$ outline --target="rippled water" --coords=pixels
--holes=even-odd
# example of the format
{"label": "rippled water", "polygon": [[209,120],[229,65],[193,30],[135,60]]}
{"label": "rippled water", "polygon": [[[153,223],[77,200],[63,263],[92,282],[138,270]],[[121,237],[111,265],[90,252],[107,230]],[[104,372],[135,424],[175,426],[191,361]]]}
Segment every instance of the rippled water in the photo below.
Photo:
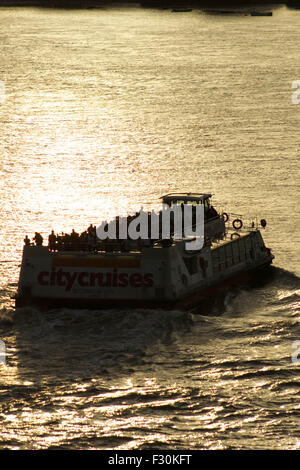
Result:
{"label": "rippled water", "polygon": [[[84,11],[60,11],[4,8],[0,9],[1,79],[6,85],[6,101],[0,105],[0,182],[1,223],[0,228],[0,339],[6,343],[6,365],[0,365],[0,448],[195,449],[234,448],[291,449],[300,447],[299,412],[299,364],[292,362],[293,342],[300,339],[299,316],[300,294],[299,137],[300,107],[291,103],[292,81],[300,79],[300,12],[281,8],[274,10],[273,17],[215,16],[195,11],[185,14],[128,7]],[[80,230],[115,214],[119,208],[156,206],[159,196],[170,191],[213,191],[216,208],[231,212],[267,218],[268,224],[263,236],[276,255],[270,282],[256,289],[230,293],[209,316],[175,312],[143,311],[95,311],[54,310],[45,315],[27,308],[15,314],[10,297],[16,290],[23,238],[39,230],[45,237],[52,228],[58,231]]]}

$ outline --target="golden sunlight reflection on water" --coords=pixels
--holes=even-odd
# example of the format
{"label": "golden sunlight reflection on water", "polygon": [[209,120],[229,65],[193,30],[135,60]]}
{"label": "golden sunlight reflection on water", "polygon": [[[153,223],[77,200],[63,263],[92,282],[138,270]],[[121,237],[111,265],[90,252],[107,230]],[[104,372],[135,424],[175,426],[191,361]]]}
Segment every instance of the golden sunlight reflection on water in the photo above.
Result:
{"label": "golden sunlight reflection on water", "polygon": [[[5,46],[0,79],[6,81],[7,99],[0,107],[1,142],[0,227],[0,273],[1,293],[0,332],[7,345],[7,365],[0,367],[2,418],[6,424],[0,444],[9,448],[66,448],[133,449],[149,447],[186,449],[257,448],[299,448],[298,403],[298,365],[291,362],[292,344],[299,337],[299,197],[299,130],[300,108],[291,103],[291,82],[299,78],[300,12],[280,8],[270,18],[230,15],[223,18],[194,11],[187,15],[130,7],[101,10],[69,11],[0,8],[1,40]],[[24,236],[39,231],[46,238],[52,229],[58,232],[80,231],[122,212],[158,207],[160,195],[170,192],[213,192],[216,209],[267,219],[264,238],[275,254],[276,280],[267,287],[227,297],[224,314],[203,318],[177,312],[101,312],[87,317],[87,312],[56,310],[46,317],[25,308],[18,318],[12,313],[10,296],[14,293],[18,277]]]}

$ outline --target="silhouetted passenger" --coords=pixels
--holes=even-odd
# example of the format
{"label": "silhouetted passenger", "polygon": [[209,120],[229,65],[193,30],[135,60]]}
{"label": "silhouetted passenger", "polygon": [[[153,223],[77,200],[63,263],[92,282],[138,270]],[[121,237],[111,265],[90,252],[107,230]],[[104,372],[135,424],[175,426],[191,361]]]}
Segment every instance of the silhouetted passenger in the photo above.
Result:
{"label": "silhouetted passenger", "polygon": [[26,234],[26,236],[24,240],[24,245],[26,246],[30,246],[30,240]]}
{"label": "silhouetted passenger", "polygon": [[96,227],[94,227],[91,223],[87,230],[87,232],[91,235],[95,234],[96,232]]}
{"label": "silhouetted passenger", "polygon": [[48,242],[50,250],[55,250],[56,248],[56,243],[57,239],[56,235],[55,235],[53,230],[52,229],[51,233],[48,238]]}
{"label": "silhouetted passenger", "polygon": [[37,246],[42,246],[43,242],[43,238],[40,233],[36,232],[35,233],[35,237],[33,239],[35,242]]}
{"label": "silhouetted passenger", "polygon": [[79,250],[80,240],[79,234],[73,229],[71,235],[70,234],[71,245],[71,249],[75,250]]}
{"label": "silhouetted passenger", "polygon": [[70,234],[65,234],[63,237],[63,244],[64,250],[69,251],[71,251],[71,238]]}
{"label": "silhouetted passenger", "polygon": [[61,235],[57,235],[57,247],[58,251],[61,251],[63,248],[63,234]]}

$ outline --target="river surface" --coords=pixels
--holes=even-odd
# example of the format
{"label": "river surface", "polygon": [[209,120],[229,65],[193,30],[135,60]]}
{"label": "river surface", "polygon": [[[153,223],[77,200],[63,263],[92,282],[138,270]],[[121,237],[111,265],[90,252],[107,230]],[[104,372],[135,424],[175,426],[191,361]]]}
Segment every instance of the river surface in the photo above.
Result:
{"label": "river surface", "polygon": [[[1,88],[0,139],[0,338],[6,346],[6,364],[0,365],[0,449],[300,449],[300,363],[294,341],[300,341],[300,214],[299,210],[300,106],[292,103],[292,82],[300,79],[300,11],[276,8],[272,17],[206,14],[196,10],[184,13],[119,6],[83,11],[61,11],[33,8],[0,8]],[[117,214],[119,209],[157,207],[160,195],[173,191],[213,192],[216,209],[268,220],[262,236],[275,255],[273,277],[264,286],[228,294],[221,308],[206,315],[194,315],[190,312],[53,310],[46,315],[28,308],[15,313],[11,297],[16,291],[24,237],[38,231],[46,238],[52,228],[57,232],[81,231]]]}

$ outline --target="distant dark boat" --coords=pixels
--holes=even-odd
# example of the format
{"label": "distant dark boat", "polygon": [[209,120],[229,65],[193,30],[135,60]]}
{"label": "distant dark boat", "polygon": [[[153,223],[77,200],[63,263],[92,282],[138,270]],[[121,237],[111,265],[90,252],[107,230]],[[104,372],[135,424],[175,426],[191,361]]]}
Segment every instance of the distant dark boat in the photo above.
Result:
{"label": "distant dark boat", "polygon": [[272,16],[272,12],[268,12],[264,11],[266,12],[253,11],[252,13],[251,11],[251,16]]}
{"label": "distant dark boat", "polygon": [[191,12],[192,10],[192,8],[174,8],[176,9],[172,9],[172,12],[180,12],[178,13],[187,12]]}

